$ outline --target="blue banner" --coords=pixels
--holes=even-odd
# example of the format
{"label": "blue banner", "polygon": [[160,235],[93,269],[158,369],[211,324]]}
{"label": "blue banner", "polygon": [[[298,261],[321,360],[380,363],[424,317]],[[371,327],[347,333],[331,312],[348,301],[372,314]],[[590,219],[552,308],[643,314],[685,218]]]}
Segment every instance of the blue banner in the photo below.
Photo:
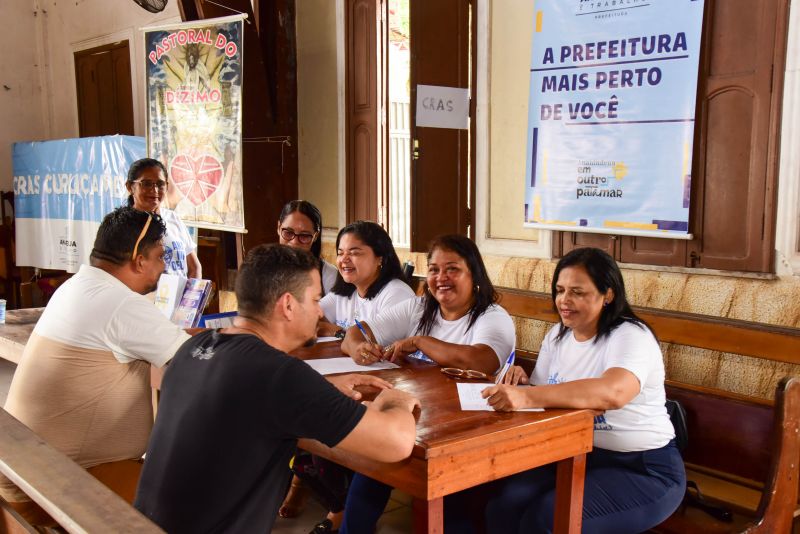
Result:
{"label": "blue banner", "polygon": [[692,157],[698,70],[704,0],[536,0],[530,79],[529,119],[524,218],[525,227],[688,239]]}
{"label": "blue banner", "polygon": [[13,182],[17,239],[17,265],[66,270],[74,273],[81,264],[87,262],[99,224],[107,213],[124,203],[128,195],[125,185],[127,170],[132,162],[145,156],[145,138],[128,136],[106,136],[100,137],[37,142],[15,143],[13,147]]}

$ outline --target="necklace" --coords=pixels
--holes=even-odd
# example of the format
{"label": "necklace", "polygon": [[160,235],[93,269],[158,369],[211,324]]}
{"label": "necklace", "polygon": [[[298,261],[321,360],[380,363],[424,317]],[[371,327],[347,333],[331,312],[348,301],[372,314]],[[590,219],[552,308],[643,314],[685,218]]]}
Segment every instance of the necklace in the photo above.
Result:
{"label": "necklace", "polygon": [[239,316],[233,326],[228,328],[226,333],[247,333],[255,336],[265,343],[268,343],[263,336],[258,330],[257,328],[245,326],[240,323],[245,322],[254,322],[260,324],[258,321],[250,318]]}

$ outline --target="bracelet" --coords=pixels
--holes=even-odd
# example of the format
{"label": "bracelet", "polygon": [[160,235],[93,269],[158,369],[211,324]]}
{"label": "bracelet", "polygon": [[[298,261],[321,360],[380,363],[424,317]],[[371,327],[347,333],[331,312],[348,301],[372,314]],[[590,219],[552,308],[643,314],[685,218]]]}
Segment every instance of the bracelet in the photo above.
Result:
{"label": "bracelet", "polygon": [[337,339],[342,340],[345,338],[346,332],[345,330],[340,328],[340,329],[335,332],[334,335]]}

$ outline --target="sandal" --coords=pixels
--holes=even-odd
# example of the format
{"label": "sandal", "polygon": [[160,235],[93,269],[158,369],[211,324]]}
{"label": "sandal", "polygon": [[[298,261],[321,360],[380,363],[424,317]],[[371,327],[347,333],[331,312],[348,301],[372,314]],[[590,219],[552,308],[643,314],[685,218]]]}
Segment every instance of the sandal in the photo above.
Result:
{"label": "sandal", "polygon": [[303,512],[306,500],[308,494],[308,490],[302,480],[295,476],[292,481],[290,488],[277,514],[283,518],[296,518]]}
{"label": "sandal", "polygon": [[322,521],[316,524],[310,532],[309,534],[335,534],[339,532],[338,529],[333,531],[333,522],[327,518]]}

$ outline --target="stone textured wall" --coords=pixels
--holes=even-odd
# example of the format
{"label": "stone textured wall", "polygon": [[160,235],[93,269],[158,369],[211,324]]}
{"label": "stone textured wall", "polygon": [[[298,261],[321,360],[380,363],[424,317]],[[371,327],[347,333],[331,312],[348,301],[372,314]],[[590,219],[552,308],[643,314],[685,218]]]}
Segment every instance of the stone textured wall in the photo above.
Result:
{"label": "stone textured wall", "polygon": [[[800,328],[800,277],[789,277],[770,280],[632,269],[622,269],[630,302],[634,305]],[[711,387],[764,398],[772,398],[777,380],[788,374],[800,375],[800,366],[681,346],[662,344],[668,378],[682,382]],[[556,261],[515,257],[485,256],[484,260],[492,282],[499,286],[536,291],[549,292]],[[550,325],[539,321],[515,320],[519,347],[528,350],[537,350]],[[416,275],[426,272],[426,258],[424,254],[401,253],[401,261],[412,260],[416,266]],[[335,256],[331,246],[330,251],[329,259]]]}
{"label": "stone textured wall", "polygon": [[[768,280],[726,276],[629,269],[622,269],[629,300],[633,305],[756,322],[773,325],[800,328],[800,277],[786,277]],[[776,383],[785,375],[800,375],[800,365],[786,364],[742,356],[662,343],[667,379],[765,398],[773,398]],[[555,264],[553,260],[486,255],[484,260],[491,279],[498,286],[549,293]],[[515,319],[517,334],[517,347],[537,352],[544,336],[551,325],[542,321]],[[415,274],[426,274],[426,255],[400,250],[400,262],[413,261],[416,267]],[[236,306],[235,295],[224,291],[221,297],[221,310],[233,310]],[[335,252],[332,243],[323,243],[323,257],[335,264]]]}

